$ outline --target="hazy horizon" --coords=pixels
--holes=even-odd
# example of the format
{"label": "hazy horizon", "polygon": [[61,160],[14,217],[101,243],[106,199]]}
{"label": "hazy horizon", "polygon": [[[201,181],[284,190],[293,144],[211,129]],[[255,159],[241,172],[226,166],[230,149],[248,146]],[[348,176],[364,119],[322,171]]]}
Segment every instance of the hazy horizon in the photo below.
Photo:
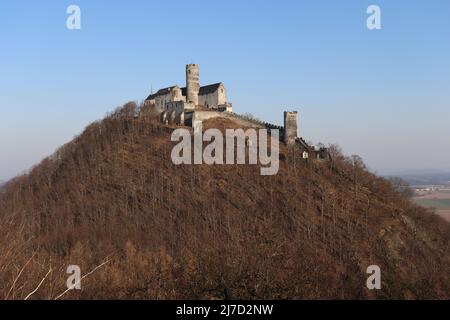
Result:
{"label": "hazy horizon", "polygon": [[[294,109],[299,111],[300,134],[308,141],[339,144],[346,155],[359,154],[372,171],[385,174],[411,170],[441,170],[450,172],[449,124],[450,110],[450,36],[450,2],[442,0],[413,2],[407,1],[317,1],[239,2],[213,3],[206,1],[193,1],[188,7],[181,1],[149,3],[145,1],[119,2],[81,0],[32,3],[21,1],[2,4],[0,15],[1,40],[0,66],[5,76],[0,79],[2,122],[0,129],[0,180],[7,180],[31,167],[79,134],[88,124],[101,118],[116,107],[131,100],[142,100],[153,90],[176,84],[184,86],[184,68],[186,63],[194,62],[200,64],[200,80],[202,84],[225,82],[229,99],[237,113],[249,112],[266,121],[282,124],[282,111]],[[371,4],[380,5],[382,15],[382,29],[369,31],[366,26],[366,9]],[[82,29],[70,31],[66,27],[66,9],[71,3],[81,7]]]}

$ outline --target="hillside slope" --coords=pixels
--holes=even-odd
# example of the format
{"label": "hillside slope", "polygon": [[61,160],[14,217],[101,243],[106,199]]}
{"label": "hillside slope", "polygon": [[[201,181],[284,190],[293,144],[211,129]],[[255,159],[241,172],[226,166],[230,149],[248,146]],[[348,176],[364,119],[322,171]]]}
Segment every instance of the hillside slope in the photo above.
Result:
{"label": "hillside slope", "polygon": [[[23,299],[43,281],[30,299],[53,299],[65,290],[67,265],[79,265],[84,275],[107,261],[82,281],[83,290],[66,293],[62,298],[116,298],[159,299],[202,298],[206,299],[245,298],[253,299],[334,298],[342,299],[357,298],[450,298],[450,224],[403,198],[388,182],[369,173],[358,158],[344,158],[335,149],[331,163],[306,163],[296,152],[282,147],[280,170],[276,176],[260,176],[259,166],[174,166],[171,161],[170,129],[159,124],[151,114],[135,117],[137,105],[128,104],[101,121],[92,124],[79,136],[23,176],[8,183],[0,196],[0,298]],[[382,291],[369,291],[366,287],[366,267],[379,264],[382,271]]]}

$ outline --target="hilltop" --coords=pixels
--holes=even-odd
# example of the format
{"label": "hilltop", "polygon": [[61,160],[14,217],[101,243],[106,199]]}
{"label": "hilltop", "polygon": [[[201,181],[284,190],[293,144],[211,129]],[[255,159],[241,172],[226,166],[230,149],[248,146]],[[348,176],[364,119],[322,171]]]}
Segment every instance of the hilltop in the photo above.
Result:
{"label": "hilltop", "polygon": [[[0,297],[23,299],[36,288],[39,289],[29,298],[52,299],[65,290],[67,265],[79,264],[84,275],[103,263],[108,262],[83,280],[83,291],[69,292],[62,298],[207,299],[294,299],[309,298],[366,299],[450,298],[449,268],[450,262],[450,224],[431,212],[414,204],[386,180],[369,172],[359,157],[344,157],[337,147],[330,148],[332,161],[326,162],[305,161],[295,149],[280,146],[280,171],[275,176],[261,176],[257,166],[239,165],[218,166],[200,165],[173,165],[169,156],[174,143],[170,141],[171,127],[161,124],[151,112],[130,103],[87,127],[84,132],[24,175],[9,182],[0,197]],[[379,264],[382,271],[382,291],[369,291],[366,287],[366,267]],[[204,127],[217,127],[217,123],[204,122]],[[237,124],[223,122],[224,128]]]}

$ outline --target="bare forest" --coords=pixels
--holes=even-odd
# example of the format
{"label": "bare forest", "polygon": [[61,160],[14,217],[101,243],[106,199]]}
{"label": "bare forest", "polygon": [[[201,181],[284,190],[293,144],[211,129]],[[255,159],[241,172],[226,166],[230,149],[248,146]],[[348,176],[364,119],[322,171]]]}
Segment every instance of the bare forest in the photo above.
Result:
{"label": "bare forest", "polygon": [[[390,182],[369,172],[359,157],[344,157],[337,146],[332,148],[332,160],[328,162],[307,162],[294,150],[281,146],[280,169],[276,176],[260,176],[259,166],[243,165],[173,165],[169,154],[174,143],[170,142],[171,128],[160,124],[148,109],[129,103],[87,127],[84,132],[25,174],[7,183],[0,192],[0,299],[348,299],[450,299],[450,225],[432,212],[415,205]],[[82,290],[66,291],[66,267],[79,264],[83,273]],[[382,290],[369,291],[366,287],[366,267],[376,264],[382,269]]]}

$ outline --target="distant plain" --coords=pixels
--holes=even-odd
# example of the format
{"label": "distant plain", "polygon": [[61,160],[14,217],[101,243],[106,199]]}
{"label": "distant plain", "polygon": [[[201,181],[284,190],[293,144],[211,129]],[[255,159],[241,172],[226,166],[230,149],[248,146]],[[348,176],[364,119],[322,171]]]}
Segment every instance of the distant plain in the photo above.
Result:
{"label": "distant plain", "polygon": [[424,207],[428,208],[435,209],[437,214],[441,216],[448,221],[450,221],[450,191],[431,191],[423,195],[417,196],[413,198],[416,203]]}

